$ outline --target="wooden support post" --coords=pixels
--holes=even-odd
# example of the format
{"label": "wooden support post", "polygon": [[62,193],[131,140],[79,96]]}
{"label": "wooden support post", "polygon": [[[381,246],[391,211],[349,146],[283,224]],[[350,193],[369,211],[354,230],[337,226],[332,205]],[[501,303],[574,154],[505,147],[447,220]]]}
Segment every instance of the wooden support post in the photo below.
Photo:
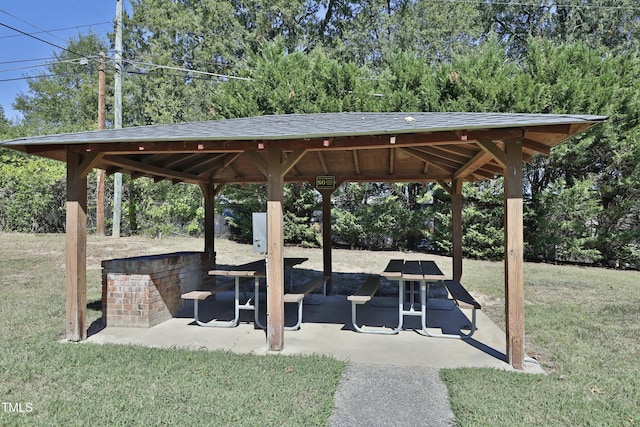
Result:
{"label": "wooden support post", "polygon": [[462,240],[463,236],[462,223],[462,179],[454,179],[451,186],[452,208],[452,244],[453,266],[453,279],[459,281],[461,280],[463,271],[462,266],[463,257]]}
{"label": "wooden support post", "polygon": [[[332,277],[332,257],[331,244],[332,240],[331,219],[331,197],[333,190],[326,189],[320,191],[322,196],[322,238],[323,242],[322,246],[323,254],[323,272],[326,277]],[[330,278],[327,282],[326,293],[330,294],[332,290],[332,283]]]}
{"label": "wooden support post", "polygon": [[268,346],[270,351],[281,351],[284,347],[284,273],[283,250],[283,213],[281,201],[267,201],[267,218],[268,224],[267,237],[268,243],[267,266],[267,332]]}
{"label": "wooden support post", "polygon": [[215,214],[214,210],[215,190],[214,184],[210,183],[204,183],[200,185],[200,187],[203,194],[205,215],[204,216],[204,250],[211,258],[214,254],[215,248],[214,244],[215,234]]}
{"label": "wooden support post", "polygon": [[270,149],[267,153],[267,199],[267,239],[268,243],[267,264],[267,332],[268,350],[273,351],[282,351],[284,344],[284,268],[283,249],[284,243],[283,220],[283,208],[282,210],[284,177],[281,160],[282,154],[280,150]]}
{"label": "wooden support post", "polygon": [[86,176],[81,173],[82,160],[79,154],[72,151],[68,145],[67,150],[67,193],[66,216],[66,331],[67,339],[71,341],[80,341],[86,339],[86,265],[87,187]]}
{"label": "wooden support post", "polygon": [[506,360],[516,369],[523,369],[524,357],[524,272],[523,249],[523,213],[522,170],[522,147],[521,140],[505,141],[506,164],[504,169],[505,225],[505,294],[506,336]]}

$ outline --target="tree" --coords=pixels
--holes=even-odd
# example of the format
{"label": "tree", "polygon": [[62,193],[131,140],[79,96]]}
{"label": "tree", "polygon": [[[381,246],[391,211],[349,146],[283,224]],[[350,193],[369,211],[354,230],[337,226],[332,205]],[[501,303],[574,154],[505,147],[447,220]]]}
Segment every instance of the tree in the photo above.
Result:
{"label": "tree", "polygon": [[481,36],[481,30],[477,6],[467,2],[452,2],[443,7],[442,2],[433,0],[361,0],[354,2],[329,2],[339,13],[331,15],[332,19],[343,19],[340,23],[336,22],[331,25],[333,41],[328,44],[342,58],[352,60],[360,64],[370,64],[377,67],[391,53],[404,52],[418,55],[429,64],[436,64],[450,60],[455,54],[467,51],[475,45]]}
{"label": "tree", "polygon": [[11,138],[10,137],[11,127],[11,122],[7,119],[5,115],[4,109],[0,104],[0,140],[7,139]]}
{"label": "tree", "polygon": [[20,126],[22,134],[46,134],[90,130],[95,130],[97,126],[98,88],[98,53],[107,50],[108,44],[94,33],[70,39],[65,50],[59,53],[53,53],[54,60],[46,68],[48,74],[28,80],[29,89],[27,94],[18,94],[13,107],[22,113],[23,117]]}
{"label": "tree", "polygon": [[[261,43],[274,40],[280,36],[283,40],[286,51],[290,53],[309,50],[317,44],[320,21],[320,12],[325,2],[304,0],[258,0],[244,1],[234,0],[233,3],[236,10],[235,14],[236,18],[243,27],[246,33],[246,43],[249,49],[254,52],[259,50]],[[328,5],[327,13],[333,9],[333,4]]]}
{"label": "tree", "polygon": [[320,194],[313,188],[311,184],[306,183],[302,184],[287,184],[284,188],[284,204],[285,208],[284,219],[284,234],[285,242],[310,247],[316,247],[320,246],[322,240],[318,223],[313,221],[319,219],[314,217],[314,212],[321,210],[321,201]]}
{"label": "tree", "polygon": [[491,34],[488,39],[469,54],[456,56],[450,63],[444,64],[437,69],[437,88],[440,98],[438,102],[441,111],[498,112],[520,112],[527,111],[531,107],[528,103],[531,89],[531,83],[522,73],[518,63],[507,56],[504,44],[495,35]]}
{"label": "tree", "polygon": [[124,86],[124,121],[128,126],[212,119],[215,115],[209,101],[217,85],[227,80],[221,76],[233,74],[233,68],[244,50],[245,33],[235,17],[236,10],[230,1],[160,0],[152,2],[132,0],[132,15],[126,17],[124,28],[124,57],[127,76]]}
{"label": "tree", "polygon": [[64,207],[66,186],[65,181],[65,164],[47,159],[30,157],[2,149],[0,153],[0,230],[23,232],[64,232]]}
{"label": "tree", "polygon": [[366,68],[359,67],[352,63],[341,63],[328,57],[322,49],[315,49],[308,53],[296,52],[288,54],[282,38],[278,38],[272,42],[263,42],[257,52],[248,55],[239,74],[249,80],[234,80],[218,86],[210,101],[217,115],[226,118],[232,118],[271,114],[308,113],[350,111],[378,111],[380,102],[375,95],[375,82],[371,80]]}
{"label": "tree", "polygon": [[494,31],[498,33],[501,40],[509,46],[509,52],[516,57],[526,55],[531,38],[542,38],[558,45],[566,43],[583,43],[592,48],[619,53],[635,50],[640,34],[637,24],[640,14],[636,0],[570,0],[537,2],[523,2],[511,3],[498,0],[488,0],[481,8],[481,19],[484,23],[484,32]]}
{"label": "tree", "polygon": [[[535,255],[536,259],[557,260],[575,262],[597,262],[601,257],[597,242],[598,217],[601,213],[602,209],[593,193],[593,181],[589,179],[575,183],[570,187],[561,179],[552,183],[547,191],[532,195],[543,199],[534,204],[530,204],[527,210],[527,230],[532,233],[527,237],[527,246],[525,250],[525,256]],[[539,206],[538,212],[532,209]]]}
{"label": "tree", "polygon": [[562,114],[579,111],[583,113],[607,115],[609,120],[578,139],[556,146],[552,151],[550,157],[537,159],[525,174],[532,193],[547,191],[549,186],[562,178],[570,188],[588,179],[594,192],[588,194],[596,195],[602,209],[597,218],[597,248],[604,260],[619,260],[627,262],[639,255],[632,249],[640,237],[636,211],[640,197],[639,187],[640,173],[637,166],[640,159],[640,103],[638,77],[640,73],[640,59],[635,52],[613,55],[589,47],[582,43],[558,46],[544,41],[531,41],[525,69],[538,89],[540,104],[538,108],[545,112]]}

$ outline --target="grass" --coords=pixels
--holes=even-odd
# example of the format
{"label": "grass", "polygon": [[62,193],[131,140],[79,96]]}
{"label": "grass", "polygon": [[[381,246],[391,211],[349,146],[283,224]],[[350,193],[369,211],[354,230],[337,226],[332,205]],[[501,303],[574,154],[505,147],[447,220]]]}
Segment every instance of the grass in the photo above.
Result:
{"label": "grass", "polygon": [[[240,355],[222,352],[154,349],[130,346],[61,343],[64,330],[64,236],[0,234],[0,402],[31,404],[32,412],[20,414],[0,410],[0,425],[148,425],[152,424],[209,425],[325,425],[333,407],[333,397],[344,363],[325,357],[295,357]],[[526,352],[539,360],[549,375],[530,375],[490,369],[441,370],[459,426],[574,425],[640,426],[640,272],[539,264],[525,264]],[[90,235],[88,245],[88,322],[98,319],[101,279],[100,260],[125,256],[201,249],[202,241],[191,239],[99,238]],[[465,260],[463,282],[497,324],[504,324],[503,264],[499,263]],[[335,272],[380,272],[390,257],[423,257],[419,254],[335,250],[333,255]],[[226,241],[215,242],[220,263],[235,263],[257,258],[245,246]],[[307,256],[306,268],[321,269],[321,251],[286,247],[286,256]],[[450,260],[435,257],[449,276]]]}
{"label": "grass", "polygon": [[[550,375],[543,376],[520,375],[496,370],[478,369],[442,370],[441,375],[448,387],[454,412],[460,425],[485,425],[508,426],[527,425],[640,426],[640,272],[542,264],[525,264],[525,324],[527,352],[537,358]],[[466,261],[465,281],[473,294],[484,294],[495,320],[504,323],[503,294],[501,283],[503,265],[476,261]]]}
{"label": "grass", "polygon": [[[331,358],[318,356],[298,357],[241,355],[224,352],[152,349],[134,346],[75,344],[62,342],[65,321],[64,236],[0,235],[0,382],[0,403],[22,404],[23,413],[7,411],[0,407],[0,426],[25,425],[179,425],[283,425],[283,420],[292,425],[325,425],[333,407],[333,396],[344,364]],[[123,239],[114,245],[112,239],[89,238],[88,304],[101,298],[99,259],[119,257],[128,253],[169,252],[194,243],[191,239],[171,239],[159,241],[144,239]],[[101,312],[89,308],[89,322],[98,318]]]}

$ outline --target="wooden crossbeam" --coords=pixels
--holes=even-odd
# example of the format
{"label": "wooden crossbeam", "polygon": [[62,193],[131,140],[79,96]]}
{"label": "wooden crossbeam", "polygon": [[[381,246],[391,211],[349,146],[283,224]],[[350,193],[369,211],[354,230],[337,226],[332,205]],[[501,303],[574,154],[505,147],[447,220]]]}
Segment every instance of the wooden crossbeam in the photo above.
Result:
{"label": "wooden crossbeam", "polygon": [[181,181],[192,183],[200,183],[202,180],[199,176],[150,165],[134,160],[119,156],[105,156],[102,160],[102,164],[105,164],[146,174],[160,177],[164,179],[174,179]]}
{"label": "wooden crossbeam", "polygon": [[480,148],[486,152],[496,161],[503,167],[505,166],[507,162],[505,153],[497,146],[495,142],[488,140],[480,140],[476,143]]}
{"label": "wooden crossbeam", "polygon": [[85,178],[104,156],[104,154],[100,153],[90,153],[83,157],[82,163],[79,166],[79,172],[80,176]]}
{"label": "wooden crossbeam", "polygon": [[354,169],[356,175],[360,175],[361,173],[360,167],[360,163],[357,150],[353,150],[352,153],[353,153]]}
{"label": "wooden crossbeam", "polygon": [[483,151],[478,153],[465,164],[456,171],[453,175],[454,179],[464,177],[473,173],[483,166],[492,159],[491,155]]}

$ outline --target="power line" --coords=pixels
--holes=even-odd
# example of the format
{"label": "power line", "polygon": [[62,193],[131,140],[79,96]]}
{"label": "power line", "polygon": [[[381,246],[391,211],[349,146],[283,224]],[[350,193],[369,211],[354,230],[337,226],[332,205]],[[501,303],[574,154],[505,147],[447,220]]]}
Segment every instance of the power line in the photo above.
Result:
{"label": "power line", "polygon": [[88,71],[82,71],[80,72],[59,73],[53,74],[46,74],[34,76],[25,76],[16,78],[0,79],[0,83],[4,82],[8,82],[22,80],[29,80],[33,79],[46,78],[64,76],[79,75],[88,73]]}
{"label": "power line", "polygon": [[68,60],[58,61],[38,64],[19,67],[12,68],[8,69],[0,69],[0,73],[3,72],[15,71],[24,70],[32,68],[46,67],[47,66],[61,64],[65,63],[74,64],[87,65],[89,58],[83,58]]}
{"label": "power line", "polygon": [[173,66],[166,66],[149,63],[127,60],[126,62],[138,68],[137,65],[152,67],[155,69],[164,69],[177,71],[181,71],[190,73],[206,75],[216,77],[248,81],[252,81],[253,79],[222,74],[216,73],[185,68]]}
{"label": "power line", "polygon": [[62,41],[66,41],[65,40],[49,32],[48,31],[38,27],[33,24],[18,17],[10,13],[0,9],[0,13],[1,12],[15,19],[32,27],[43,32],[47,33],[52,36]]}
{"label": "power line", "polygon": [[31,59],[17,60],[0,62],[0,65],[29,62],[42,61],[44,61],[54,59],[56,59],[52,57],[48,57],[44,58]]}
{"label": "power line", "polygon": [[68,52],[73,54],[74,55],[79,56],[83,56],[64,47],[55,44],[46,40],[40,38],[36,36],[32,35],[20,30],[8,25],[0,22],[0,26],[2,26],[7,28],[39,41],[54,47]]}
{"label": "power line", "polygon": [[[27,34],[31,35],[39,34],[43,33],[47,33],[63,31],[75,29],[90,27],[101,25],[112,24],[109,20],[104,22],[95,23],[91,24],[81,25],[50,30],[48,31],[44,30]],[[13,35],[0,36],[0,39],[3,39],[19,37],[25,36],[22,34],[17,34]]]}
{"label": "power line", "polygon": [[[149,75],[151,71],[160,70],[168,70],[191,74],[197,74],[205,76],[215,77],[232,80],[254,81],[254,79],[229,75],[179,67],[159,65],[151,63],[127,60],[123,61],[135,67],[138,71],[125,70],[126,74]],[[78,63],[85,66],[87,64],[80,62],[84,59],[93,61],[97,59],[97,56],[87,56],[76,59],[43,63],[35,65],[30,65],[8,69],[2,69],[0,72],[17,71],[65,63],[71,64]],[[41,77],[50,77],[58,74],[48,74],[50,75],[32,76],[4,79],[0,80],[0,82],[15,81],[25,79],[31,79]],[[163,73],[163,75],[170,76],[183,76],[183,74],[173,73]],[[24,60],[22,61],[12,61],[6,62],[6,64],[18,62],[27,62],[36,60]],[[189,76],[193,79],[204,79],[204,77]],[[144,70],[139,67],[151,67],[152,69],[148,70]]]}

